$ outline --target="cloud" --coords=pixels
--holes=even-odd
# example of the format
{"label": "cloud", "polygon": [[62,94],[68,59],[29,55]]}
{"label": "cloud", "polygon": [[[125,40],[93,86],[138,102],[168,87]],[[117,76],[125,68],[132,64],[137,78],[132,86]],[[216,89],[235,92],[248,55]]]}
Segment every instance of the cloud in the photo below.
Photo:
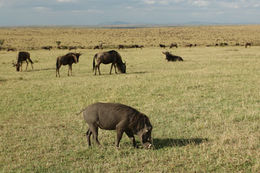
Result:
{"label": "cloud", "polygon": [[143,0],[144,3],[149,5],[154,4],[157,2],[154,0]]}
{"label": "cloud", "polygon": [[76,2],[78,0],[56,0],[57,2],[62,3],[67,3]]}
{"label": "cloud", "polygon": [[191,4],[195,6],[202,7],[206,7],[211,3],[209,1],[203,0],[191,0],[189,1],[190,3]]}
{"label": "cloud", "polygon": [[40,6],[36,7],[33,7],[33,10],[37,12],[50,12],[51,10],[52,9],[45,7]]}

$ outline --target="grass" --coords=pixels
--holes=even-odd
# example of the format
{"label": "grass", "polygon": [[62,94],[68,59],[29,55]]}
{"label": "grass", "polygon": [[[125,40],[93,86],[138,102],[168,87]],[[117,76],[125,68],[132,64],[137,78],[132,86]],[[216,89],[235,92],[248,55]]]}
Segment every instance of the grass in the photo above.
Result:
{"label": "grass", "polygon": [[[101,75],[94,76],[92,69],[92,59],[97,50],[81,49],[83,54],[80,58],[79,64],[73,65],[73,77],[67,77],[67,67],[61,66],[61,78],[55,78],[55,61],[57,56],[67,53],[64,49],[51,51],[41,50],[30,51],[32,58],[35,62],[33,71],[29,66],[27,72],[16,72],[11,63],[17,57],[17,52],[0,51],[0,172],[163,172],[260,172],[260,111],[259,107],[260,99],[260,80],[260,54],[258,46],[246,49],[242,47],[212,47],[182,48],[174,49],[174,54],[184,57],[184,62],[167,63],[160,48],[149,47],[142,49],[130,49],[118,50],[127,64],[127,74],[109,75],[110,66],[101,65]],[[76,115],[80,110],[88,105],[97,101],[106,102],[119,102],[136,108],[147,115],[154,127],[152,135],[154,140],[155,150],[134,149],[129,139],[124,135],[120,145],[120,149],[116,149],[115,144],[116,135],[114,131],[99,130],[99,137],[102,147],[95,146],[88,148],[85,136],[87,126],[83,120],[82,115]]]}

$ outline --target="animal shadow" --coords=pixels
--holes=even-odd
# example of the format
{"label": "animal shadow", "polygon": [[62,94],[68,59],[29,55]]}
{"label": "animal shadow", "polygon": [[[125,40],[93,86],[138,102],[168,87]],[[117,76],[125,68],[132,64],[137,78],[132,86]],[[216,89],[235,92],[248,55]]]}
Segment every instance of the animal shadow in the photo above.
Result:
{"label": "animal shadow", "polygon": [[177,146],[180,147],[185,146],[191,144],[198,145],[204,142],[208,141],[208,139],[206,138],[198,138],[182,139],[177,139],[167,138],[163,139],[155,138],[154,140],[153,138],[153,142],[155,149],[159,149],[167,147],[173,147]]}

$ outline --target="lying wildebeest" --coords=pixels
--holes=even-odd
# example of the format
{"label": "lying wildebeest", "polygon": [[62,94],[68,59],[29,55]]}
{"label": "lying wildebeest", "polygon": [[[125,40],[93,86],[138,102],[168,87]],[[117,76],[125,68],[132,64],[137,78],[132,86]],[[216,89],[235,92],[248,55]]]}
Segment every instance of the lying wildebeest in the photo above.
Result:
{"label": "lying wildebeest", "polygon": [[22,72],[22,63],[25,61],[27,64],[26,69],[27,71],[28,64],[28,60],[31,64],[32,70],[33,68],[33,62],[30,58],[30,53],[26,52],[19,52],[18,54],[17,63],[15,64],[13,63],[14,66],[16,66],[16,70],[19,71],[20,71],[20,68]]}
{"label": "lying wildebeest", "polygon": [[52,46],[44,46],[40,48],[43,48],[41,49],[49,50],[49,52],[52,48]]}
{"label": "lying wildebeest", "polygon": [[166,59],[169,61],[183,61],[182,57],[174,55],[170,54],[172,53],[166,52],[161,52],[166,55]]}
{"label": "lying wildebeest", "polygon": [[170,48],[176,47],[177,49],[178,47],[177,43],[172,43],[170,46]]}
{"label": "lying wildebeest", "polygon": [[134,135],[138,135],[140,139],[143,146],[149,150],[152,146],[152,136],[151,138],[152,128],[153,128],[150,122],[148,117],[144,114],[129,106],[117,103],[95,103],[90,105],[84,109],[79,113],[83,112],[84,121],[85,120],[89,127],[86,133],[87,140],[90,147],[91,145],[90,137],[93,133],[93,138],[99,146],[100,144],[98,137],[98,128],[109,130],[117,130],[117,135],[116,146],[118,147],[124,131],[132,141],[134,147],[137,147]]}
{"label": "lying wildebeest", "polygon": [[97,68],[99,72],[99,75],[101,75],[100,70],[100,65],[101,63],[105,64],[109,64],[112,63],[111,66],[110,71],[110,75],[113,67],[114,67],[115,71],[115,73],[117,73],[116,68],[116,66],[121,73],[126,73],[126,64],[122,62],[122,59],[120,55],[117,51],[113,50],[110,51],[106,52],[102,52],[95,54],[94,58],[93,59],[93,72],[95,69],[95,76],[96,74]]}
{"label": "lying wildebeest", "polygon": [[69,46],[69,50],[77,49],[77,47],[75,46]]}
{"label": "lying wildebeest", "polygon": [[159,44],[159,47],[164,48],[165,48],[167,47],[163,44]]}
{"label": "lying wildebeest", "polygon": [[60,70],[61,65],[69,65],[68,74],[69,77],[69,71],[71,71],[71,76],[72,74],[72,64],[75,63],[79,62],[79,56],[82,54],[78,53],[67,53],[66,55],[57,57],[56,64],[56,78],[58,73],[59,77],[60,77],[59,68]]}

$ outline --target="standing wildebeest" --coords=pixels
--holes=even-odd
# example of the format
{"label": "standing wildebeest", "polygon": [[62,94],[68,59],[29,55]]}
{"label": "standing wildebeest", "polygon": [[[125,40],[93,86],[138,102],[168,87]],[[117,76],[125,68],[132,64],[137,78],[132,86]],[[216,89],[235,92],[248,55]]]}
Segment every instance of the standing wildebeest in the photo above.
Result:
{"label": "standing wildebeest", "polygon": [[170,46],[170,48],[176,47],[177,49],[178,47],[177,43],[172,43]]}
{"label": "standing wildebeest", "polygon": [[122,59],[120,55],[117,51],[113,50],[110,51],[106,52],[102,52],[95,54],[94,58],[93,59],[93,72],[95,69],[95,76],[96,74],[97,68],[99,72],[99,75],[101,75],[100,70],[100,65],[101,63],[105,64],[109,64],[112,63],[111,66],[110,71],[110,75],[113,67],[114,67],[115,71],[115,73],[117,73],[116,68],[116,66],[121,73],[126,73],[126,64],[122,62]]}
{"label": "standing wildebeest", "polygon": [[118,45],[118,49],[124,49],[126,47],[123,45]]}
{"label": "standing wildebeest", "polygon": [[134,147],[137,147],[134,135],[138,135],[141,141],[142,145],[146,148],[150,149],[152,146],[152,136],[151,138],[152,128],[153,128],[150,122],[148,117],[144,114],[129,106],[117,103],[95,103],[90,105],[84,109],[79,113],[83,112],[84,121],[85,120],[89,127],[86,133],[87,140],[90,147],[91,145],[90,137],[93,133],[93,138],[99,146],[100,144],[98,137],[98,128],[109,130],[117,130],[117,135],[116,146],[118,147],[124,131],[132,141]]}
{"label": "standing wildebeest", "polygon": [[71,71],[71,76],[72,74],[72,65],[73,63],[77,63],[79,60],[79,56],[82,54],[78,53],[67,53],[66,55],[57,57],[56,64],[56,78],[58,73],[59,77],[60,77],[59,68],[60,70],[61,65],[69,65],[68,74],[69,77],[69,71]]}
{"label": "standing wildebeest", "polygon": [[166,55],[166,59],[169,61],[183,61],[183,60],[180,56],[172,55],[171,53],[167,52],[161,52]]}
{"label": "standing wildebeest", "polygon": [[247,48],[249,45],[251,47],[252,44],[248,42],[245,44],[245,48]]}
{"label": "standing wildebeest", "polygon": [[165,48],[167,47],[163,44],[159,44],[159,47],[164,48]]}
{"label": "standing wildebeest", "polygon": [[17,63],[12,65],[16,66],[16,70],[19,71],[20,71],[20,67],[22,72],[22,63],[25,61],[27,64],[26,69],[27,71],[28,64],[28,60],[31,64],[32,70],[33,68],[33,62],[30,58],[30,53],[26,52],[19,52],[18,54]]}

